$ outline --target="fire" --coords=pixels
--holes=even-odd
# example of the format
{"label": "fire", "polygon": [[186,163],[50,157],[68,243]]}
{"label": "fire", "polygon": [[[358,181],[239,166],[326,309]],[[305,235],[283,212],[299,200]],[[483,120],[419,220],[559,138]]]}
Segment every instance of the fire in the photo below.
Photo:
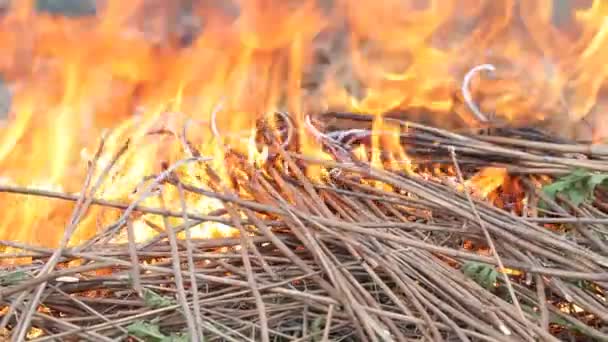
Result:
{"label": "fire", "polygon": [[478,196],[482,198],[486,198],[493,193],[501,186],[507,181],[508,175],[507,170],[503,168],[488,167],[483,169],[477,174],[468,181],[469,185],[473,187],[473,192]]}
{"label": "fire", "polygon": [[[592,139],[601,140],[608,131],[597,112],[602,112],[608,66],[603,62],[608,51],[608,7],[605,1],[577,1],[573,14],[555,25],[553,1],[475,0],[337,1],[328,9],[330,1],[264,1],[198,2],[187,12],[176,1],[106,1],[96,9],[96,16],[64,17],[37,10],[33,1],[15,1],[0,20],[0,71],[13,95],[9,115],[0,121],[0,179],[22,186],[55,189],[71,193],[80,193],[86,174],[86,163],[91,160],[101,136],[105,135],[105,149],[98,162],[95,176],[99,176],[128,139],[131,143],[94,196],[128,203],[139,197],[144,178],[161,173],[165,167],[190,156],[191,148],[212,160],[184,165],[179,169],[195,186],[211,187],[207,166],[229,186],[230,161],[226,159],[226,150],[236,151],[255,168],[263,167],[276,148],[258,143],[256,130],[265,122],[278,135],[277,111],[290,113],[294,139],[285,143],[314,157],[326,157],[317,136],[307,129],[306,116],[327,110],[343,110],[376,114],[370,146],[357,147],[356,154],[371,161],[375,166],[396,168],[411,172],[414,164],[400,144],[399,130],[382,119],[385,112],[402,113],[409,119],[430,122],[447,128],[481,126],[461,97],[462,77],[475,65],[490,63],[496,65],[495,73],[472,78],[471,92],[481,111],[491,114],[492,120],[524,124],[540,124],[562,128],[585,118],[596,123]],[[74,204],[1,194],[0,201],[4,213],[0,219],[0,238],[51,246],[57,244]],[[72,240],[77,242],[90,236],[121,213],[93,207]],[[168,191],[148,197],[142,204],[180,211],[180,194]],[[205,214],[222,206],[201,195],[187,194],[188,209]],[[507,180],[503,171],[488,168],[482,193],[487,195]],[[147,222],[163,226],[157,217],[142,216],[135,223],[138,239],[145,239],[156,232]],[[233,235],[232,228],[212,225],[199,228],[199,236]],[[320,181],[320,169],[307,170],[310,176]]]}

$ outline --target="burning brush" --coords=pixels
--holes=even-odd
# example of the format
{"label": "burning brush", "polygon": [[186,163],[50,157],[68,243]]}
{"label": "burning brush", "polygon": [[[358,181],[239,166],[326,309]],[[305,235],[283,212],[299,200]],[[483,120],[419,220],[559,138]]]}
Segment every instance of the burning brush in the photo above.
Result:
{"label": "burning brush", "polygon": [[[0,130],[0,337],[13,341],[89,340],[94,341],[411,341],[519,341],[608,340],[606,290],[608,282],[608,147],[600,143],[606,132],[603,120],[605,9],[602,0],[572,10],[571,26],[555,28],[548,20],[555,9],[550,1],[427,1],[238,1],[220,5],[202,1],[170,2],[154,1],[107,1],[87,9],[84,17],[68,18],[44,12],[32,1],[11,2],[0,19],[0,42],[6,51],[0,59],[0,68],[14,97]],[[565,127],[583,130],[588,142],[575,139]],[[481,51],[490,52],[476,68]]]}

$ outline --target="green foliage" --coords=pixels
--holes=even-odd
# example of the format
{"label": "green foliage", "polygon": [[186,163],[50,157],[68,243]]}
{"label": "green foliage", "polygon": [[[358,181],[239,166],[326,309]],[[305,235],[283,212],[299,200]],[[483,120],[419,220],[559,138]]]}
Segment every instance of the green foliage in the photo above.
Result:
{"label": "green foliage", "polygon": [[[560,326],[567,329],[574,331],[579,331],[579,329],[570,322],[564,318],[560,316],[553,313],[549,312],[549,323]],[[523,311],[524,311],[537,319],[540,319],[540,313],[533,309],[533,307],[523,304],[525,305],[521,305]]]}
{"label": "green foliage", "polygon": [[142,292],[143,292],[143,299],[146,306],[153,308],[160,308],[169,306],[175,304],[174,300],[170,298],[162,296],[153,291],[149,289],[144,288]]}
{"label": "green foliage", "polygon": [[313,342],[314,341],[321,341],[322,339],[323,334],[324,330],[323,323],[326,319],[322,316],[319,316],[312,322],[310,328]]}
{"label": "green foliage", "polygon": [[146,341],[159,341],[166,337],[160,330],[159,326],[155,324],[150,323],[143,321],[136,321],[127,327],[128,333],[135,336],[143,339]]}
{"label": "green foliage", "polygon": [[8,286],[15,285],[21,282],[30,278],[28,274],[23,271],[19,271],[0,273],[0,286]]}
{"label": "green foliage", "polygon": [[494,290],[495,286],[499,273],[494,266],[488,264],[477,262],[470,261],[464,264],[461,269],[464,274],[476,282],[480,285],[489,290]]}
{"label": "green foliage", "polygon": [[608,179],[608,174],[600,174],[578,169],[548,185],[543,188],[543,192],[550,198],[554,200],[559,193],[563,195],[576,206],[578,206],[588,200],[593,200],[595,188],[605,183]]}
{"label": "green foliage", "polygon": [[165,337],[159,342],[190,342],[191,340],[188,334],[172,334],[170,335]]}
{"label": "green foliage", "polygon": [[132,335],[137,337],[147,342],[186,342],[190,341],[188,334],[176,334],[166,335],[161,332],[159,326],[153,323],[142,321],[136,321],[127,327],[127,332]]}
{"label": "green foliage", "polygon": [[569,283],[581,289],[590,292],[594,293],[593,292],[597,293],[599,291],[596,287],[593,282],[585,280],[577,279],[566,279],[568,280],[563,280],[567,283]]}

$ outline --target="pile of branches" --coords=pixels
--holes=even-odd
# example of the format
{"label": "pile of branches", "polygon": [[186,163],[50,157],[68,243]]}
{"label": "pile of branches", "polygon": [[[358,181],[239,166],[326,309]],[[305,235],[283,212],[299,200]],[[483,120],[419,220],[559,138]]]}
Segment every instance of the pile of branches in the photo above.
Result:
{"label": "pile of branches", "polygon": [[[52,250],[3,240],[2,245],[21,251],[2,258],[32,258],[30,263],[2,271],[0,278],[0,331],[16,342],[36,330],[35,341],[84,340],[99,341],[330,341],[511,341],[608,340],[608,311],[605,293],[608,283],[607,207],[603,187],[604,174],[608,169],[608,148],[554,141],[533,130],[496,129],[473,134],[461,134],[410,123],[401,140],[415,160],[443,170],[430,172],[380,169],[350,157],[351,147],[368,139],[369,129],[340,130],[338,124],[321,130],[307,121],[334,160],[314,160],[281,145],[278,140],[266,142],[272,146],[271,161],[259,170],[244,162],[236,168],[250,180],[230,189],[216,184],[203,189],[186,182],[170,167],[155,179],[155,187],[176,187],[180,194],[195,193],[218,199],[225,208],[204,216],[189,210],[184,200],[181,212],[94,199],[95,181],[90,179],[82,196],[4,186],[0,190],[78,202],[61,247]],[[470,193],[465,180],[486,166],[505,168],[520,187],[519,206],[498,205]],[[122,209],[122,217],[89,241],[74,247],[65,247],[70,235],[91,205]],[[144,243],[135,242],[131,217],[137,213],[156,214],[166,220],[158,236]],[[187,231],[203,222],[218,222],[239,229],[238,237],[218,239],[194,239]],[[329,112],[321,121],[358,120],[371,122],[371,116]],[[322,181],[306,178],[304,168],[314,165],[328,171]],[[539,174],[556,179],[548,192],[537,184]],[[128,236],[128,243],[108,243],[122,232]],[[184,218],[180,225],[171,225],[168,218]],[[195,155],[191,161],[205,163]],[[185,231],[185,240],[176,236]]]}

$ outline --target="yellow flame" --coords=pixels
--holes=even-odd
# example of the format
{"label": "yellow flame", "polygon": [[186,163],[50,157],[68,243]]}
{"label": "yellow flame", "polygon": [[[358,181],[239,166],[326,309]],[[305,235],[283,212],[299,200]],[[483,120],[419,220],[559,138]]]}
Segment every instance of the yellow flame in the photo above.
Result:
{"label": "yellow flame", "polygon": [[[377,167],[413,172],[417,169],[400,142],[404,127],[385,121],[387,112],[450,129],[479,124],[461,97],[462,77],[477,64],[494,63],[497,67],[494,77],[474,78],[470,89],[481,110],[499,119],[532,125],[541,120],[554,120],[560,127],[568,126],[604,107],[608,67],[604,61],[608,51],[608,4],[601,0],[576,8],[567,25],[553,25],[553,0],[442,0],[336,1],[331,9],[320,8],[317,1],[248,0],[234,1],[240,11],[232,11],[216,2],[195,2],[192,15],[201,23],[199,32],[190,32],[191,43],[185,44],[179,29],[170,25],[180,14],[179,2],[165,2],[152,9],[144,0],[103,2],[96,17],[65,18],[35,11],[34,0],[16,1],[0,22],[0,71],[13,94],[10,112],[0,126],[0,178],[21,186],[45,186],[71,193],[79,193],[86,175],[86,163],[94,154],[102,132],[109,132],[94,178],[95,180],[128,138],[131,146],[111,171],[96,196],[127,203],[136,199],[142,178],[161,173],[166,166],[186,157],[182,131],[189,118],[188,143],[211,161],[180,168],[180,177],[194,186],[209,186],[207,167],[213,169],[224,186],[231,186],[235,166],[226,152],[231,150],[257,168],[264,166],[273,150],[254,139],[261,118],[270,119],[270,128],[279,130],[269,115],[282,109],[290,113],[296,131],[293,143],[303,155],[319,159],[331,159],[315,135],[305,129],[305,118],[326,110],[343,110],[374,115],[370,145],[356,147],[355,156]],[[0,193],[0,238],[53,246],[58,242],[74,204]],[[73,240],[85,239],[116,218],[116,210],[94,208],[84,220]],[[504,183],[505,172],[489,168],[469,182],[484,197]],[[188,195],[189,208],[218,209],[198,196]],[[602,115],[593,124],[595,141],[608,135]],[[166,190],[167,207],[182,210],[178,192]],[[306,169],[307,177],[322,183],[324,170],[317,164]],[[203,227],[200,236],[213,236],[225,228]],[[149,236],[143,222],[135,220],[141,239]],[[211,113],[222,103],[215,122]],[[145,205],[160,205],[151,197]],[[213,120],[220,136],[210,128]]]}

